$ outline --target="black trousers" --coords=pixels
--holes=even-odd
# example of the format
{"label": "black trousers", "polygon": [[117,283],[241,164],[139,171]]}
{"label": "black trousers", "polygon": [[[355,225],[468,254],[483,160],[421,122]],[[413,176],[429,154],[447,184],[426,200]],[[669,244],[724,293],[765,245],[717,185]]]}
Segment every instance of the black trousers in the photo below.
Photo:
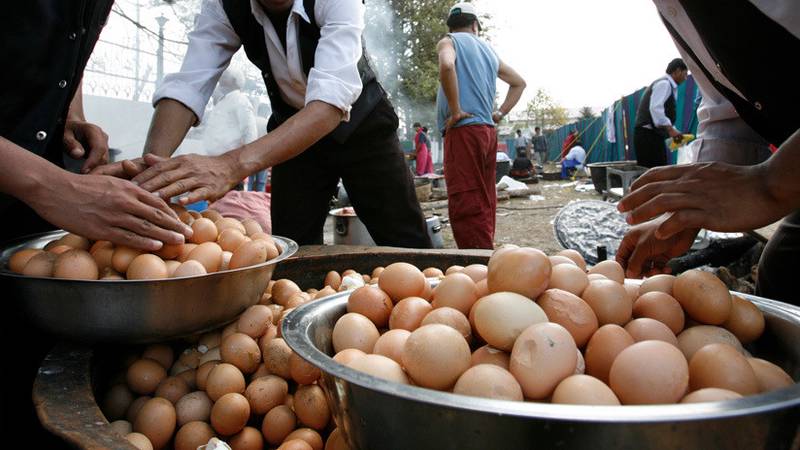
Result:
{"label": "black trousers", "polygon": [[404,158],[397,135],[398,119],[390,102],[384,98],[343,145],[326,137],[296,157],[272,168],[272,198],[271,205],[272,229],[274,234],[290,238],[302,245],[323,244],[323,227],[329,211],[329,204],[340,178],[357,213],[378,245],[412,248],[432,248],[424,217],[417,199],[412,176]]}
{"label": "black trousers", "polygon": [[800,211],[796,211],[785,218],[783,222],[776,232],[768,242],[759,262],[756,294],[760,296],[800,306],[800,297],[797,293],[796,285],[797,265],[800,261]]}
{"label": "black trousers", "polygon": [[667,150],[664,142],[666,138],[662,133],[651,129],[640,127],[636,127],[634,133],[634,144],[638,165],[649,168],[667,165]]}

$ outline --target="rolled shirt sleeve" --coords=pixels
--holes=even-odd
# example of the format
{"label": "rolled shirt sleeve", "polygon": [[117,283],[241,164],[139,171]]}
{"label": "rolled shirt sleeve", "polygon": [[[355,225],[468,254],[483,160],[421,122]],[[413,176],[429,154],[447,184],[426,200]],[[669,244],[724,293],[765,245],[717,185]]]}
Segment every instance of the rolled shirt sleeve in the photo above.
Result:
{"label": "rolled shirt sleeve", "polygon": [[330,0],[317,2],[314,11],[320,30],[320,37],[315,54],[315,63],[308,76],[305,100],[306,105],[313,101],[322,101],[343,110],[343,120],[347,121],[352,106],[360,95],[363,87],[357,64],[362,56],[362,35],[364,28],[364,7],[361,0]]}
{"label": "rolled shirt sleeve", "polygon": [[664,105],[667,100],[672,93],[672,87],[669,81],[664,79],[654,84],[652,89],[649,108],[653,124],[657,127],[668,127],[672,126],[672,122],[666,117]]}
{"label": "rolled shirt sleeve", "polygon": [[197,17],[194,30],[189,33],[189,44],[179,72],[167,75],[154,94],[153,99],[154,105],[164,98],[169,98],[180,102],[193,111],[197,118],[198,123],[202,120],[206,105],[222,73],[228,66],[233,55],[241,46],[240,39],[233,29],[223,10],[220,0],[204,0],[201,10]]}

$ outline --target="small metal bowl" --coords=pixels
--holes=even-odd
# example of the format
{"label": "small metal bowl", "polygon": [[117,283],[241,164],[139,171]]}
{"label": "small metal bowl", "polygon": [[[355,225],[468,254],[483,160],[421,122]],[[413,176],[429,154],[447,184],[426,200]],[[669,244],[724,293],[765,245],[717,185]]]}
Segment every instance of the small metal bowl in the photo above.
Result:
{"label": "small metal bowl", "polygon": [[[331,334],[336,321],[345,313],[349,293],[342,293],[295,308],[283,321],[282,335],[290,347],[303,358],[322,370],[322,381],[337,423],[344,432],[352,449],[522,449],[565,449],[602,448],[625,449],[796,449],[800,443],[800,384],[771,392],[730,401],[672,405],[628,406],[586,406],[504,401],[464,396],[394,383],[359,372],[337,363],[329,355],[332,351]],[[744,295],[764,312],[767,323],[766,334],[749,348],[756,354],[779,364],[797,380],[800,371],[800,308],[775,301]]]}
{"label": "small metal bowl", "polygon": [[257,303],[271,278],[276,264],[292,256],[299,248],[293,240],[272,236],[282,252],[278,257],[260,264],[238,269],[217,272],[206,275],[158,280],[72,280],[24,276],[8,271],[8,260],[15,251],[24,248],[42,248],[47,242],[65,235],[63,230],[26,237],[12,243],[0,251],[0,281],[8,300],[17,303],[33,322],[45,331],[71,339],[90,342],[107,342],[146,343],[163,341],[213,329],[232,320],[249,306]]}

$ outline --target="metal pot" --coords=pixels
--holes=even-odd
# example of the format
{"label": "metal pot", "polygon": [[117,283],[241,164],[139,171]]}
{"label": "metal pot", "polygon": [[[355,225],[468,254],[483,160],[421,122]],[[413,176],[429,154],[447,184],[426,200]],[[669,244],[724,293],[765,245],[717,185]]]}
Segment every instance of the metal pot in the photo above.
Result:
{"label": "metal pot", "polygon": [[[331,336],[336,320],[346,312],[347,292],[298,307],[284,319],[282,334],[289,346],[302,357],[322,370],[322,379],[338,425],[344,432],[352,449],[518,449],[549,448],[678,449],[796,449],[800,438],[800,384],[763,394],[730,401],[690,404],[637,406],[587,406],[503,401],[463,396],[394,383],[359,372],[337,363],[328,356],[332,351]],[[767,322],[767,331],[750,349],[754,354],[763,356],[784,367],[797,380],[800,370],[800,308],[767,299],[746,296],[764,312]]]}
{"label": "metal pot", "polygon": [[606,177],[606,169],[610,167],[623,169],[627,167],[637,167],[637,161],[633,160],[627,160],[623,161],[598,162],[585,165],[589,171],[595,190],[602,195],[609,188],[622,186],[607,186]]}
{"label": "metal pot", "polygon": [[352,208],[338,208],[328,212],[334,219],[334,238],[333,240],[335,245],[351,245],[372,246],[376,245],[365,225],[353,211]]}

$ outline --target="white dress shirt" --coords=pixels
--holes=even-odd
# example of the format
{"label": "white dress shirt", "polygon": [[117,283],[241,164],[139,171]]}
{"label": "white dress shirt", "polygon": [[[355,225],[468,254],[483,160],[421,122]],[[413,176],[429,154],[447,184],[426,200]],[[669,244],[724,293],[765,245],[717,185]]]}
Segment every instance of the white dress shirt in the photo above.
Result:
{"label": "white dress shirt", "polygon": [[649,108],[653,124],[657,127],[670,127],[673,125],[671,121],[665,114],[665,103],[670,96],[677,100],[677,83],[673,80],[671,76],[667,76],[655,82],[652,87]]}
{"label": "white dress shirt", "polygon": [[[363,87],[357,66],[362,54],[362,34],[364,27],[364,7],[361,0],[317,0],[313,13],[320,30],[320,37],[315,54],[314,66],[306,77],[303,69],[298,42],[298,24],[301,19],[310,23],[308,12],[304,9],[303,0],[295,0],[288,18],[285,52],[273,26],[257,0],[250,0],[251,11],[263,29],[273,76],[277,83],[282,100],[298,110],[313,101],[323,101],[342,110],[344,121],[348,120],[351,107],[359,96]],[[220,0],[204,0],[193,31],[189,35],[189,44],[179,73],[168,74],[154,95],[153,104],[164,98],[176,99],[192,110],[200,122],[206,104],[219,78],[242,43],[230,24]]]}
{"label": "white dress shirt", "polygon": [[568,154],[566,155],[565,160],[573,160],[579,162],[578,168],[581,169],[584,161],[586,157],[586,152],[584,148],[578,145],[574,145],[570,150]]}

